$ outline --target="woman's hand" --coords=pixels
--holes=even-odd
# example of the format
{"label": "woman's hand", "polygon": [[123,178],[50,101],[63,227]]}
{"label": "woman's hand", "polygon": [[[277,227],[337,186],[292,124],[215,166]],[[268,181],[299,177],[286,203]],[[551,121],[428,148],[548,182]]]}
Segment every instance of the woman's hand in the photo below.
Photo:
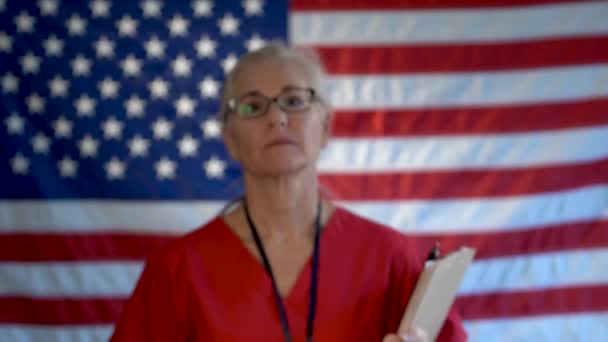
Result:
{"label": "woman's hand", "polygon": [[411,330],[403,333],[395,334],[389,334],[384,337],[382,342],[429,342],[426,334],[423,330],[419,329],[411,329]]}

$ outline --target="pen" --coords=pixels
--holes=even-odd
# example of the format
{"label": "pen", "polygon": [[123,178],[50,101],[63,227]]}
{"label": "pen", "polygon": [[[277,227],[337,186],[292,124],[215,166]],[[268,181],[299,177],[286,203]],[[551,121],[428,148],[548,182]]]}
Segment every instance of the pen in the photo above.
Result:
{"label": "pen", "polygon": [[431,249],[427,257],[426,261],[430,261],[438,259],[440,256],[439,243],[437,240],[434,245]]}

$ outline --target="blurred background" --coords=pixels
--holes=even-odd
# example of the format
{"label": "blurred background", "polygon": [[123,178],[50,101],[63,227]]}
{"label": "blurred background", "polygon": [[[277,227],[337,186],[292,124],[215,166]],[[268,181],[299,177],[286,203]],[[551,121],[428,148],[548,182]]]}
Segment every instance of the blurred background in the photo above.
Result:
{"label": "blurred background", "polygon": [[217,112],[222,80],[241,54],[275,38],[316,50],[327,67],[329,96],[335,115],[334,138],[320,159],[321,181],[339,204],[414,236],[424,250],[439,240],[444,254],[465,244],[477,248],[476,260],[467,272],[456,302],[472,341],[608,341],[608,13],[607,1],[523,0],[416,0],[178,1],[118,1],[0,0],[0,341],[106,341],[140,273],[146,256],[177,236],[200,226],[240,193],[239,171],[222,146]]}

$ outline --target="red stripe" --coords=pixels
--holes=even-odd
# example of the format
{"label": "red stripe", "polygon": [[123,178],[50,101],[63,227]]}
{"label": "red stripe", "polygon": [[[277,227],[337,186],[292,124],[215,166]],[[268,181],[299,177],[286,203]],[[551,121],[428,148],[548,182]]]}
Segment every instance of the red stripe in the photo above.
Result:
{"label": "red stripe", "polygon": [[503,293],[495,293],[458,297],[455,304],[464,319],[469,320],[509,318],[565,313],[599,312],[608,310],[608,285],[594,285],[577,287]]}
{"label": "red stripe", "polygon": [[38,299],[18,297],[0,297],[0,323],[24,323],[50,325],[79,324],[112,324],[119,316],[123,307],[126,303],[126,299],[122,298],[116,299],[74,299],[66,298]]}
{"label": "red stripe", "polygon": [[339,111],[335,112],[332,124],[332,134],[336,137],[377,137],[464,134],[482,134],[524,132],[582,127],[608,124],[608,98],[600,98],[558,103],[550,103],[527,105],[498,106],[455,108],[431,108],[419,110],[411,110]]}
{"label": "red stripe", "polygon": [[315,47],[330,74],[380,74],[434,72],[445,72],[519,69],[582,64],[604,63],[608,61],[608,36],[587,37],[503,43],[492,43],[427,45],[387,46],[378,45],[361,47],[346,46],[342,47]]}
{"label": "red stripe", "polygon": [[95,233],[35,234],[20,234],[0,234],[0,261],[85,261],[142,260],[168,242],[176,238],[174,236],[165,236],[134,234]]}
{"label": "red stripe", "polygon": [[408,9],[447,9],[470,8],[518,7],[524,6],[545,5],[573,2],[580,3],[585,1],[565,0],[520,0],[516,1],[508,0],[410,0],[406,1],[400,0],[293,0],[289,9],[297,11],[324,11],[347,10],[385,10]]}
{"label": "red stripe", "polygon": [[608,184],[608,173],[602,170],[608,170],[608,159],[589,162],[552,166],[489,170],[470,170],[419,172],[396,172],[372,174],[368,173],[323,173],[319,178],[325,189],[336,199],[348,201],[359,200],[380,200],[385,201],[395,200],[428,199],[489,198],[543,193],[577,188],[590,185],[603,184]]}
{"label": "red stripe", "polygon": [[[566,313],[592,312],[608,310],[608,286],[586,286],[573,288],[562,288],[546,290],[524,291],[463,296],[456,299],[456,305],[464,319],[469,320],[523,317],[527,316]],[[117,319],[126,301],[125,299],[38,299],[9,297],[0,299],[0,323],[23,323],[49,325],[88,324],[111,324]]]}
{"label": "red stripe", "polygon": [[431,249],[435,242],[439,242],[442,250],[446,253],[456,250],[463,246],[469,246],[476,249],[476,260],[500,257],[519,256],[535,254],[556,252],[569,250],[603,248],[608,247],[608,220],[591,221],[568,223],[564,223],[538,228],[515,231],[492,231],[473,233],[449,234],[443,233],[414,235],[414,239],[418,240],[417,244],[423,252]]}
{"label": "red stripe", "polygon": [[[598,220],[597,221],[570,223],[518,231],[490,231],[474,233],[450,234],[419,234],[413,235],[422,250],[426,250],[438,240],[445,252],[453,250],[465,245],[477,248],[476,258],[480,259],[505,256],[510,256],[584,248],[593,248],[608,247],[608,220]],[[5,234],[0,236],[0,261],[28,262],[45,261],[80,261],[143,260],[151,252],[159,248],[158,238],[138,235],[86,234]],[[166,243],[176,237],[166,237],[161,239]]]}

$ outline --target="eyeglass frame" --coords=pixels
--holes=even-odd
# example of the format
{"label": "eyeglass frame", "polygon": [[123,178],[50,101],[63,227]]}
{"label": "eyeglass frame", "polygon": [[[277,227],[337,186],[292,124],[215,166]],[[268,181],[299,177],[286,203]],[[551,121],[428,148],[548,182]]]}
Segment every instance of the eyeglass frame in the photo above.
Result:
{"label": "eyeglass frame", "polygon": [[[284,112],[288,114],[295,114],[291,111],[285,110],[278,101],[281,96],[285,95],[288,90],[298,90],[307,91],[310,95],[310,102],[305,109],[300,109],[299,111],[306,111],[310,109],[313,103],[321,100],[316,90],[311,87],[306,87],[288,86],[283,88],[277,96],[271,97],[267,96],[256,90],[244,94],[237,97],[230,98],[226,103],[226,110],[224,116],[226,120],[229,115],[235,113],[238,118],[242,120],[248,120],[262,117],[267,114],[268,111],[272,102],[276,103],[279,108]],[[251,95],[257,95],[265,99],[265,108],[261,114],[249,117],[242,116],[236,112],[236,107],[239,100]]]}

